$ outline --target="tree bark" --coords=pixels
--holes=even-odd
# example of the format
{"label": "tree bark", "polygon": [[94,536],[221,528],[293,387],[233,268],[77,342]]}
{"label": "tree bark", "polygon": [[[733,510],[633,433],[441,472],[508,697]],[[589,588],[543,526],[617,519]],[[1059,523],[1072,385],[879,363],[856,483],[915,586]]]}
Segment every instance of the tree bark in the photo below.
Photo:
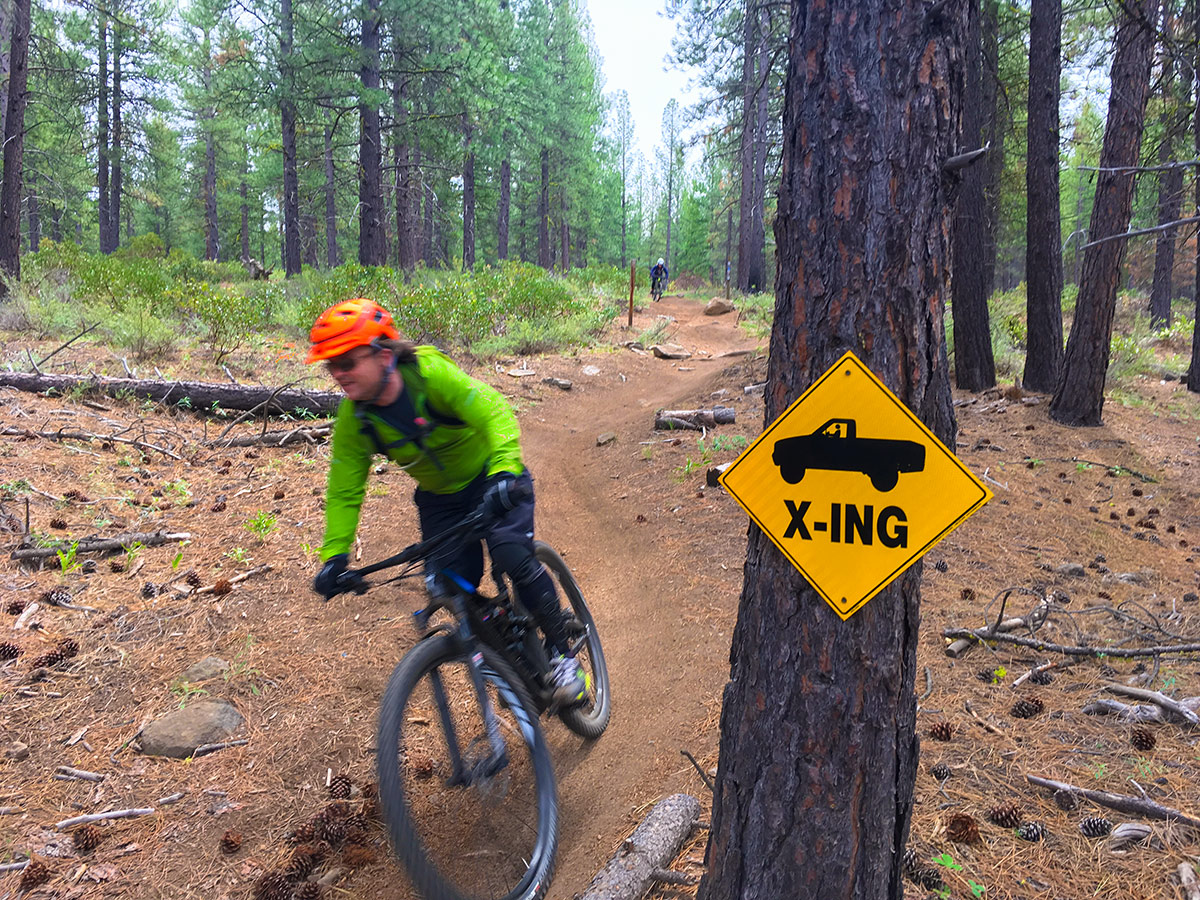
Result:
{"label": "tree bark", "polygon": [[336,196],[335,170],[333,150],[332,112],[326,109],[325,122],[323,133],[324,138],[325,208],[325,227],[326,261],[328,269],[336,268],[341,262],[337,239]]}
{"label": "tree bark", "polygon": [[[1149,304],[1152,325],[1157,328],[1169,327],[1171,319],[1171,303],[1173,296],[1173,276],[1177,228],[1171,226],[1158,234],[1155,247],[1155,264]],[[1186,127],[1186,117],[1181,123],[1177,100],[1174,49],[1163,49],[1161,74],[1162,107],[1160,119],[1162,131],[1158,156],[1159,165],[1164,165],[1172,160],[1174,147],[1182,126]],[[1158,179],[1158,222],[1161,227],[1180,218],[1182,199],[1184,170],[1178,166],[1160,172]],[[1170,43],[1174,26],[1174,14],[1168,2],[1163,19],[1164,42]]]}
{"label": "tree bark", "polygon": [[997,260],[1001,179],[1004,168],[1004,139],[1006,131],[1002,112],[1005,108],[999,83],[999,0],[983,0],[982,37],[983,57],[982,90],[985,115],[984,137],[991,150],[984,163],[987,167],[987,178],[985,188],[985,221],[983,279],[985,292],[989,299],[995,288],[995,272]]}
{"label": "tree bark", "polygon": [[28,52],[31,23],[30,0],[15,0],[13,8],[12,35],[10,46],[10,72],[3,139],[3,174],[0,183],[0,269],[14,279],[20,279],[20,207],[23,172],[24,117],[27,100]]}
{"label": "tree bark", "polygon": [[36,173],[31,173],[26,190],[28,214],[28,238],[30,252],[37,252],[40,245],[41,233],[41,226],[37,180]]}
{"label": "tree bark", "polygon": [[[498,233],[497,248],[497,258],[501,261],[507,260],[509,255],[509,234],[511,207],[511,158],[507,153],[501,162],[500,172],[499,198],[497,224]],[[506,137],[505,146],[509,146],[509,141]]]}
{"label": "tree bark", "polygon": [[1063,359],[1063,331],[1061,305],[1062,267],[1059,182],[1059,111],[1062,7],[1061,0],[1033,0],[1030,24],[1030,72],[1028,126],[1026,278],[1027,284],[1027,348],[1023,379],[1024,388],[1050,394],[1056,387]]}
{"label": "tree bark", "polygon": [[560,196],[560,211],[561,215],[560,230],[560,246],[561,250],[559,259],[560,271],[566,274],[570,268],[570,254],[568,208],[565,186]]}
{"label": "tree bark", "polygon": [[[1189,391],[1200,393],[1200,241],[1197,241],[1194,259],[1194,281],[1193,285],[1195,308],[1191,360],[1187,375],[1186,386]],[[1200,158],[1200,41],[1197,41],[1194,48],[1195,56],[1192,61],[1193,69],[1197,74],[1195,79],[1196,87],[1196,103],[1193,113],[1193,148],[1197,158]],[[1193,3],[1193,34],[1200,34],[1200,3]],[[1195,178],[1193,182],[1196,208],[1200,210],[1200,178]]]}
{"label": "tree bark", "polygon": [[[216,114],[215,108],[211,105],[207,108],[205,118],[205,174],[203,183],[205,214],[206,260],[215,260],[219,258],[219,236],[217,212],[216,179],[216,154],[214,133]],[[205,91],[211,102],[211,65],[207,60],[202,73]]]}
{"label": "tree bark", "polygon": [[[986,222],[985,185],[986,161],[980,161],[962,170],[954,216],[953,239],[953,276],[952,283],[954,364],[955,380],[958,388],[978,392],[995,385],[995,368],[991,340],[984,269]],[[965,54],[965,96],[963,106],[963,129],[959,152],[976,151],[981,145],[983,101],[982,94],[982,54],[980,10],[979,0],[968,0],[969,21]]]}
{"label": "tree bark", "polygon": [[[1094,205],[1088,234],[1091,241],[1123,233],[1128,228],[1134,187],[1134,173],[1127,170],[1138,165],[1149,84],[1158,0],[1142,0],[1122,8],[1111,75],[1110,103],[1099,165],[1103,171],[1098,173]],[[1085,251],[1076,312],[1055,394],[1050,405],[1050,417],[1064,424],[1078,426],[1100,426],[1117,289],[1127,240],[1121,239],[1094,244]]]}
{"label": "tree bark", "polygon": [[540,157],[540,187],[538,197],[538,265],[548,271],[552,264],[549,229],[549,148],[542,147]]}
{"label": "tree bark", "polygon": [[[359,246],[359,263],[371,266],[385,265],[387,260],[383,224],[383,197],[381,171],[382,160],[379,106],[374,96],[368,96],[360,101],[359,203],[360,223]],[[364,0],[361,36],[362,64],[360,71],[361,82],[364,92],[377,92],[381,84],[379,59],[380,41],[380,0]]]}
{"label": "tree bark", "polygon": [[752,247],[755,141],[754,126],[754,102],[756,81],[755,64],[756,0],[746,0],[744,12],[743,33],[741,142],[739,159],[740,165],[740,186],[738,240],[738,290],[750,293],[753,276],[753,252]]}
{"label": "tree bark", "polygon": [[414,213],[414,178],[410,162],[411,152],[409,143],[408,122],[407,79],[401,81],[398,75],[393,84],[393,109],[395,124],[394,160],[396,169],[395,183],[396,187],[396,201],[397,263],[402,270],[411,271],[415,266],[417,257],[415,236],[416,232],[415,217],[419,215],[419,199],[416,205],[417,213]]}
{"label": "tree bark", "polygon": [[110,170],[109,165],[109,93],[108,48],[108,18],[100,11],[98,34],[98,80],[97,125],[98,167],[97,171],[99,248],[102,253],[111,253],[113,249],[110,239],[111,220],[110,213],[111,197],[109,183]]}
{"label": "tree bark", "polygon": [[13,0],[0,0],[0,135],[4,134],[4,127],[7,110],[8,87],[10,72],[10,54],[11,34],[13,26]]}
{"label": "tree bark", "polygon": [[[963,45],[967,14],[965,0],[923,6],[900,0],[792,0],[785,99],[782,178],[775,229],[778,263],[765,418],[772,420],[850,348],[949,446],[954,446],[955,426],[942,321],[947,299],[950,208],[941,170],[959,130]],[[783,897],[801,900],[901,898],[902,860],[911,813],[918,752],[914,690],[922,566],[914,566],[844,623],[757,527],[752,527],[721,719],[721,742],[710,840],[700,900]]]}
{"label": "tree bark", "polygon": [[475,262],[475,155],[472,143],[473,129],[465,113],[462,120],[464,148],[463,179],[463,271],[473,270]]}
{"label": "tree bark", "polygon": [[121,200],[123,185],[122,151],[123,137],[122,114],[122,28],[119,21],[114,20],[112,35],[112,119],[111,148],[109,157],[111,169],[109,213],[110,227],[110,251],[114,251],[120,246]]}
{"label": "tree bark", "polygon": [[282,254],[286,278],[298,274],[301,270],[299,223],[299,193],[296,138],[296,112],[294,98],[295,87],[293,53],[294,30],[292,0],[280,0],[280,65],[282,85],[282,94],[280,103],[281,123],[281,138],[283,154],[283,231]]}

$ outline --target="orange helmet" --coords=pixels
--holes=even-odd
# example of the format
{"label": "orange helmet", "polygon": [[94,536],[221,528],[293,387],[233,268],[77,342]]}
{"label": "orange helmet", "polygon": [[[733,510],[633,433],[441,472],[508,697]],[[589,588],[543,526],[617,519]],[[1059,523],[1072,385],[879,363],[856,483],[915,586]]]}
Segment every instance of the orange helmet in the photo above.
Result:
{"label": "orange helmet", "polygon": [[312,327],[310,334],[312,345],[306,359],[307,364],[339,356],[359,346],[366,346],[381,338],[399,339],[399,334],[393,323],[392,315],[372,300],[364,298],[354,298],[334,304],[319,316]]}

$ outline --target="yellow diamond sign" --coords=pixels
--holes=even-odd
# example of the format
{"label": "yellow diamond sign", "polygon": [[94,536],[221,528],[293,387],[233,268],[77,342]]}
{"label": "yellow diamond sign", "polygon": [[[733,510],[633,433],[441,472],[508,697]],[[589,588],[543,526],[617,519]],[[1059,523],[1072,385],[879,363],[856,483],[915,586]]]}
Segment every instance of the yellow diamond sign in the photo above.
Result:
{"label": "yellow diamond sign", "polygon": [[722,475],[719,481],[843,619],[850,616],[992,497],[991,493],[886,386],[851,353],[846,353],[754,441]]}

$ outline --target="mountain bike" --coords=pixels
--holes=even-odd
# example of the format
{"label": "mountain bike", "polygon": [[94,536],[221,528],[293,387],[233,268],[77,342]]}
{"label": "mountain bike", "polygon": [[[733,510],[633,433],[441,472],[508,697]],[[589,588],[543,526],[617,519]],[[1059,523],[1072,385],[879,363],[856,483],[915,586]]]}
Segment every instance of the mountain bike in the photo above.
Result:
{"label": "mountain bike", "polygon": [[[535,542],[535,553],[569,604],[569,653],[585,672],[586,695],[570,706],[556,706],[549,677],[551,650],[515,591],[497,576],[495,595],[483,595],[469,582],[436,561],[450,548],[479,537],[487,521],[477,511],[447,530],[383,560],[339,576],[342,590],[362,593],[370,587],[437,571],[446,590],[413,615],[423,637],[400,660],[389,680],[381,706],[376,749],[380,800],[390,838],[416,889],[429,900],[538,900],[546,896],[555,866],[558,811],[555,775],[539,719],[542,714],[556,714],[570,730],[589,740],[599,737],[608,724],[611,710],[608,673],[596,626],[575,578],[559,554],[542,542]],[[364,579],[372,573],[400,566],[399,574],[373,585]]]}
{"label": "mountain bike", "polygon": [[665,278],[660,276],[654,276],[651,280],[651,288],[652,300],[655,302],[660,301],[663,295],[665,286]]}

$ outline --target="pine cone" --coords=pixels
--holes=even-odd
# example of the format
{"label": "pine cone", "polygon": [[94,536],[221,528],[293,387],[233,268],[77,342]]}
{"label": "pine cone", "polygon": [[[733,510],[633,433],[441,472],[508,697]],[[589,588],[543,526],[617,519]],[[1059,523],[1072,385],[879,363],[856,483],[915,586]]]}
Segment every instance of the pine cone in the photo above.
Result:
{"label": "pine cone", "polygon": [[56,666],[62,662],[64,658],[60,650],[53,649],[34,659],[30,664],[32,669],[45,668],[50,668]]}
{"label": "pine cone", "polygon": [[422,780],[431,778],[434,773],[434,764],[432,759],[428,754],[422,753],[413,753],[408,760],[408,764],[415,778],[422,779]]}
{"label": "pine cone", "polygon": [[96,848],[104,836],[104,830],[93,824],[86,824],[71,833],[73,845],[78,852],[90,852]]}
{"label": "pine cone", "polygon": [[972,816],[962,813],[957,813],[950,816],[946,825],[947,835],[951,841],[958,843],[973,843],[979,840],[980,836],[978,824]]}
{"label": "pine cone", "polygon": [[324,889],[318,882],[310,881],[302,884],[297,887],[294,894],[295,900],[321,900],[324,896]]}
{"label": "pine cone", "polygon": [[919,860],[916,852],[913,848],[907,847],[903,853],[902,868],[905,874],[911,877],[915,874],[919,867]]}
{"label": "pine cone", "polygon": [[312,851],[312,844],[298,846],[292,853],[285,869],[285,874],[288,879],[294,881],[306,879],[316,866],[318,861],[317,857]]}
{"label": "pine cone", "polygon": [[254,900],[291,900],[292,892],[291,884],[283,873],[277,872],[266,872],[255,882],[253,894]]}
{"label": "pine cone", "polygon": [[351,844],[344,849],[342,856],[342,860],[346,865],[356,868],[368,865],[375,860],[375,854],[370,848],[359,844]]}
{"label": "pine cone", "polygon": [[920,868],[913,873],[912,880],[917,884],[931,891],[939,891],[944,890],[945,886],[940,870],[932,866],[926,866]]}
{"label": "pine cone", "polygon": [[346,824],[343,818],[318,818],[314,823],[314,831],[318,840],[326,842],[334,846],[340,845],[344,841],[346,834]]}
{"label": "pine cone", "polygon": [[1137,727],[1132,730],[1130,738],[1131,744],[1135,749],[1145,752],[1151,751],[1155,748],[1157,741],[1155,734],[1151,729],[1143,727]]}
{"label": "pine cone", "polygon": [[977,680],[981,681],[988,684],[999,683],[1002,678],[994,667],[989,667],[977,671],[976,676]]}
{"label": "pine cone", "polygon": [[14,599],[5,605],[5,612],[11,615],[18,615],[24,611],[27,605],[27,601],[24,599]]}
{"label": "pine cone", "polygon": [[217,513],[225,511],[227,507],[226,501],[222,499],[214,503],[211,508],[211,512]]}
{"label": "pine cone", "polygon": [[288,837],[293,843],[302,844],[312,842],[315,838],[315,831],[314,826],[310,823],[303,823],[295,828]]}
{"label": "pine cone", "polygon": [[940,573],[944,573],[948,571],[948,564],[943,560],[939,560],[934,563],[934,568]]}
{"label": "pine cone", "polygon": [[1079,825],[1080,829],[1084,836],[1091,838],[1097,838],[1106,836],[1113,830],[1113,824],[1108,818],[1092,816],[1082,819]]}
{"label": "pine cone", "polygon": [[940,782],[946,780],[952,776],[952,771],[949,766],[943,763],[938,763],[931,767],[930,771],[934,778]]}
{"label": "pine cone", "polygon": [[1053,794],[1053,798],[1056,804],[1061,810],[1069,812],[1077,808],[1080,804],[1080,798],[1074,791],[1068,790],[1058,790]]}
{"label": "pine cone", "polygon": [[18,658],[23,652],[20,646],[11,642],[0,642],[0,661],[14,659]]}
{"label": "pine cone", "polygon": [[342,800],[349,799],[351,795],[353,784],[351,779],[348,775],[340,774],[333,777],[330,782],[329,789],[329,794],[332,799],[337,800]]}
{"label": "pine cone", "polygon": [[1026,719],[1034,717],[1038,715],[1044,711],[1044,703],[1039,699],[1035,697],[1027,697],[1019,700],[1014,704],[1011,710],[1011,715],[1015,718]]}
{"label": "pine cone", "polygon": [[1099,673],[1106,678],[1113,678],[1117,676],[1118,672],[1114,667],[1108,664],[1102,664],[1099,668]]}
{"label": "pine cone", "polygon": [[332,849],[327,843],[314,841],[301,844],[296,847],[293,856],[304,855],[310,857],[313,861],[314,866],[318,864],[328,856]]}
{"label": "pine cone", "polygon": [[52,873],[49,867],[39,859],[31,859],[23,870],[18,886],[20,891],[28,891],[48,881]]}
{"label": "pine cone", "polygon": [[226,830],[219,842],[220,851],[228,855],[231,855],[237,852],[241,847],[243,840],[242,834],[233,830]]}
{"label": "pine cone", "polygon": [[152,582],[146,582],[141,589],[140,594],[143,599],[152,599],[158,596],[159,590],[158,586]]}
{"label": "pine cone", "polygon": [[56,606],[69,605],[72,601],[72,595],[69,589],[62,587],[56,587],[42,593],[37,600],[41,603]]}
{"label": "pine cone", "polygon": [[1053,674],[1048,670],[1039,670],[1032,673],[1029,679],[1031,683],[1041,686],[1045,686],[1051,684],[1054,679]]}
{"label": "pine cone", "polygon": [[63,498],[66,500],[71,500],[79,502],[88,502],[89,498],[79,490],[75,489],[70,489],[63,494]]}
{"label": "pine cone", "polygon": [[969,587],[966,587],[961,590],[960,595],[961,599],[964,601],[970,602],[975,600],[977,596],[975,590]]}
{"label": "pine cone", "polygon": [[1034,821],[1026,822],[1019,826],[1017,833],[1018,837],[1025,841],[1035,842],[1044,840],[1048,834],[1048,830],[1044,824]]}
{"label": "pine cone", "polygon": [[1017,804],[1012,802],[1006,802],[992,807],[987,813],[986,818],[990,821],[1002,827],[1010,828],[1017,827],[1021,821],[1021,811]]}
{"label": "pine cone", "polygon": [[67,523],[66,519],[60,516],[55,516],[50,519],[49,524],[50,528],[62,530],[67,528]]}
{"label": "pine cone", "polygon": [[931,739],[947,742],[953,738],[953,725],[945,721],[941,721],[932,725],[928,733]]}
{"label": "pine cone", "polygon": [[72,638],[62,638],[56,643],[56,648],[61,654],[64,659],[70,659],[77,656],[80,648],[78,642]]}
{"label": "pine cone", "polygon": [[233,588],[232,582],[228,579],[222,578],[216,581],[213,587],[212,592],[213,596],[222,596],[231,592]]}
{"label": "pine cone", "polygon": [[277,489],[274,493],[274,500],[282,500],[285,496],[285,492],[281,489]]}
{"label": "pine cone", "polygon": [[189,570],[186,574],[184,579],[187,584],[192,587],[195,588],[202,586],[202,580],[200,575],[194,570]]}
{"label": "pine cone", "polygon": [[110,571],[117,574],[124,573],[126,566],[124,559],[117,558],[110,560],[109,565]]}

